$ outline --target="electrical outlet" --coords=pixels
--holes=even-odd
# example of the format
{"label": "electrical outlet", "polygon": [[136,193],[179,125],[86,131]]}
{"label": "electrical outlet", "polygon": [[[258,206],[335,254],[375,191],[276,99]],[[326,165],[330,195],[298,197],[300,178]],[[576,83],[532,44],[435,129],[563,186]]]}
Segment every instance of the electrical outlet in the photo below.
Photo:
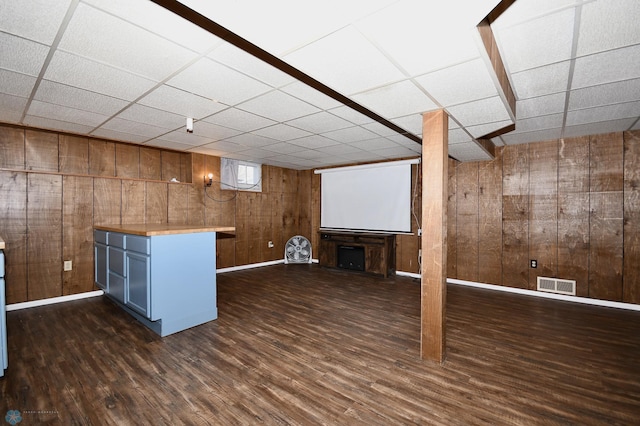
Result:
{"label": "electrical outlet", "polygon": [[422,234],[422,229],[420,228],[418,228],[418,236],[421,236]]}
{"label": "electrical outlet", "polygon": [[273,241],[269,241],[268,244],[268,248],[273,248],[274,246],[274,245]]}
{"label": "electrical outlet", "polygon": [[72,261],[70,260],[66,260],[68,261],[64,261],[63,271],[71,271],[72,269]]}
{"label": "electrical outlet", "polygon": [[530,267],[535,269],[536,267],[537,269],[537,260],[530,260]]}

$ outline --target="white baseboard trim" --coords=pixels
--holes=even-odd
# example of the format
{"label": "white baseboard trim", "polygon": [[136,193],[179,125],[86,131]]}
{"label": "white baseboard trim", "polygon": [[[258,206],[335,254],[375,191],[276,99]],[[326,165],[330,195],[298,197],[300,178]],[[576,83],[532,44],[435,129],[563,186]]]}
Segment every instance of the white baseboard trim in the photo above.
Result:
{"label": "white baseboard trim", "polygon": [[223,273],[243,270],[250,269],[267,266],[275,265],[284,263],[284,259],[279,260],[265,262],[243,265],[230,267],[217,269],[216,272],[218,274]]}
{"label": "white baseboard trim", "polygon": [[42,306],[59,303],[76,300],[99,296],[103,295],[105,293],[101,290],[95,290],[97,291],[85,292],[76,294],[57,297],[42,299],[33,301],[23,302],[6,305],[6,311],[12,311]]}
{"label": "white baseboard trim", "polygon": [[400,276],[404,276],[413,278],[417,279],[421,279],[421,275],[416,273],[405,272],[401,271],[396,271],[396,275]]}

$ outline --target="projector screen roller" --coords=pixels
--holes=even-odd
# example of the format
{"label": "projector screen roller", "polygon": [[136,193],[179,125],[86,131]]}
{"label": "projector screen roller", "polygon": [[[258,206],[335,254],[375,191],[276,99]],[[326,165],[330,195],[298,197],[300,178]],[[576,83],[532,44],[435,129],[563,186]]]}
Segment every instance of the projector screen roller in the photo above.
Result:
{"label": "projector screen roller", "polygon": [[411,168],[419,159],[405,161],[381,163],[321,170],[315,172],[321,174],[321,229],[382,232],[391,233],[411,233]]}

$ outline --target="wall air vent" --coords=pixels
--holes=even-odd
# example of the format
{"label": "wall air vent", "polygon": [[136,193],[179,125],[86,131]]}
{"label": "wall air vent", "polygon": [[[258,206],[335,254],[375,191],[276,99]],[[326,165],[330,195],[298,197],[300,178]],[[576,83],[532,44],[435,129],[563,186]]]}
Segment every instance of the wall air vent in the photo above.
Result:
{"label": "wall air vent", "polygon": [[576,280],[569,280],[553,278],[541,277],[537,277],[537,290],[542,291],[561,294],[570,295],[576,295]]}

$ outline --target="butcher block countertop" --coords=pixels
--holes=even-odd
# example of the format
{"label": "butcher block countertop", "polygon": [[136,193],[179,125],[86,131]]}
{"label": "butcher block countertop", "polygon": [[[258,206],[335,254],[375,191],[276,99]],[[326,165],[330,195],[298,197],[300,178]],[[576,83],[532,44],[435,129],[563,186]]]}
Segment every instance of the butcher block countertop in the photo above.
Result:
{"label": "butcher block countertop", "polygon": [[0,249],[5,249],[5,243],[3,239],[2,238],[1,236],[0,239]]}
{"label": "butcher block countertop", "polygon": [[97,225],[93,227],[98,230],[145,236],[167,235],[210,232],[235,233],[235,227],[231,226],[200,226],[188,225],[166,224],[129,224],[125,225]]}

